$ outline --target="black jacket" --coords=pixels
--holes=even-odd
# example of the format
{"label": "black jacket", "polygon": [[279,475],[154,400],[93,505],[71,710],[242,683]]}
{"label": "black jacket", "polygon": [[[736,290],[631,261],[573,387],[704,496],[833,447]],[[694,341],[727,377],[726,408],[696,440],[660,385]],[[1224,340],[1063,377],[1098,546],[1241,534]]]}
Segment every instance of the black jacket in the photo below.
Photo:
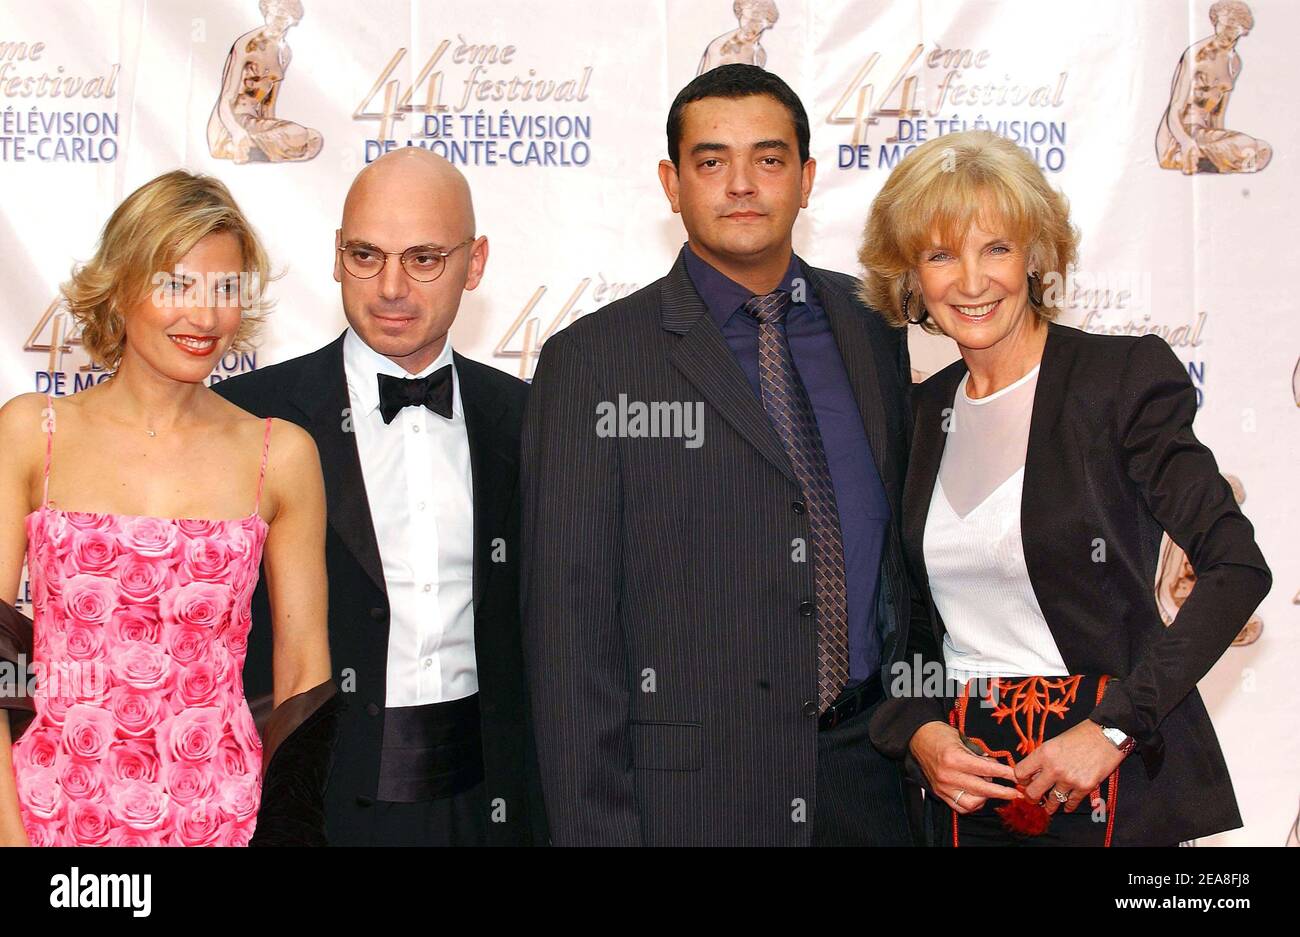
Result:
{"label": "black jacket", "polygon": [[[810,537],[799,486],[777,433],[679,259],[668,276],[556,333],[544,346],[530,394],[523,443],[525,642],[547,810],[556,844],[809,844],[816,810],[817,666],[812,563],[795,561],[795,539]],[[846,275],[805,267],[829,320],[894,517],[898,517],[905,463],[910,373],[905,341],[856,299],[857,282]],[[596,432],[598,403],[616,403],[624,393],[631,402],[703,404],[703,444],[690,449],[683,438],[604,438]],[[899,652],[909,600],[896,524],[891,522],[883,555],[875,620],[885,659]]]}
{"label": "black jacket", "polygon": [[[347,703],[341,722],[334,767],[327,792],[326,819],[331,844],[369,843],[368,813],[376,797],[384,715],[389,611],[381,563],[353,432],[347,431],[348,398],[341,337],[313,353],[217,383],[215,391],[254,415],[279,417],[303,427],[312,435],[320,452],[328,505],[326,552],[329,583],[329,635],[335,678]],[[454,353],[465,414],[473,475],[475,640],[483,737],[486,802],[503,798],[506,821],[487,823],[489,842],[499,844],[545,843],[545,825],[528,720],[518,609],[518,446],[527,385],[503,372]],[[264,581],[255,592],[245,685],[251,702],[271,691],[269,611]],[[506,545],[505,562],[492,562],[493,539],[502,538]]]}
{"label": "black jacket", "polygon": [[[1142,757],[1126,761],[1116,809],[1115,844],[1163,844],[1205,836],[1242,825],[1227,768],[1196,683],[1221,656],[1268,591],[1272,577],[1212,453],[1193,435],[1196,395],[1184,367],[1160,337],[1098,336],[1051,322],[1037,381],[1023,483],[1021,523],[1026,565],[1038,602],[1067,668],[1074,674],[1109,674],[1115,677],[1092,717],[1101,724],[1120,728],[1138,740]],[[903,504],[903,538],[918,598],[907,634],[907,657],[938,663],[945,628],[930,598],[921,540],[945,442],[944,420],[966,367],[960,359],[916,388],[914,438]],[[900,696],[881,705],[872,721],[872,739],[884,753],[902,758],[917,727],[947,717],[940,699]],[[1186,552],[1198,579],[1173,625],[1165,627],[1156,607],[1154,584],[1162,528]]]}

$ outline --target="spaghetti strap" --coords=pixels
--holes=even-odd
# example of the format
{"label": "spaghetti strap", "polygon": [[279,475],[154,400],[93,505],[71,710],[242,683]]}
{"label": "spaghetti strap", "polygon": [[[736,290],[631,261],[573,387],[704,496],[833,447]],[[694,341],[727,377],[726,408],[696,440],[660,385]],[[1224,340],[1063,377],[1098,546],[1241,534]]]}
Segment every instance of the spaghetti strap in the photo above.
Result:
{"label": "spaghetti strap", "polygon": [[260,472],[254,513],[260,513],[260,502],[264,483],[265,475],[268,459],[272,422],[272,417],[267,417],[265,421],[265,429]]}
{"label": "spaghetti strap", "polygon": [[47,404],[44,412],[42,421],[44,425],[47,441],[43,479],[43,490],[40,508],[43,510],[48,504],[48,490],[52,457],[52,443],[54,427],[54,418],[53,399],[51,395],[46,395]]}

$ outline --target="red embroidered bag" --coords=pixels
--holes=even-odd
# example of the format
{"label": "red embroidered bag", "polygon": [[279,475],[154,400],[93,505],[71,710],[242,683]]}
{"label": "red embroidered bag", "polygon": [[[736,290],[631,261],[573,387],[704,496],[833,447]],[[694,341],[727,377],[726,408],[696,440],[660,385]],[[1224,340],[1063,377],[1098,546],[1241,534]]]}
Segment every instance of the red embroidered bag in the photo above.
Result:
{"label": "red embroidered bag", "polygon": [[[998,759],[1012,767],[1044,743],[1085,720],[1104,695],[1109,676],[1075,675],[998,678],[968,681],[947,716],[971,751]],[[1052,818],[1040,805],[1021,798],[999,805],[991,798],[977,813],[996,812],[1007,830],[1019,836],[1036,836],[1046,832]],[[1110,846],[1115,819],[1119,774],[1118,768],[1089,795],[1095,808],[1104,802],[1106,828],[1104,845]],[[953,811],[953,846],[958,846],[958,814]],[[982,684],[988,688],[981,694],[975,691]]]}

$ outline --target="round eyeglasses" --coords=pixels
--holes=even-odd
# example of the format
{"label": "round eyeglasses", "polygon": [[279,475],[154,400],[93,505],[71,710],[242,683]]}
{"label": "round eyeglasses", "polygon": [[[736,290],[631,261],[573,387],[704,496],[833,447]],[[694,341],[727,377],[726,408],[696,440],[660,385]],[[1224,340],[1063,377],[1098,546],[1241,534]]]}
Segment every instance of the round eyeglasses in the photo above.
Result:
{"label": "round eyeglasses", "polygon": [[372,279],[385,269],[389,255],[399,256],[402,267],[411,278],[419,282],[433,282],[445,271],[447,257],[457,250],[473,242],[476,238],[472,236],[448,249],[443,249],[427,245],[411,247],[401,252],[384,251],[373,245],[362,242],[350,241],[335,249],[341,252],[343,268],[351,275],[359,279]]}

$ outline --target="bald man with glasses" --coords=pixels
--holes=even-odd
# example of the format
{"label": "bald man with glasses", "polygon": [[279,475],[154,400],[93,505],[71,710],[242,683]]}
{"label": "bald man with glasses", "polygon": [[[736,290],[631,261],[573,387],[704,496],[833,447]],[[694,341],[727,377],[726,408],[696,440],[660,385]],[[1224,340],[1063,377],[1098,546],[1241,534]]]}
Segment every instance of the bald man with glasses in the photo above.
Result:
{"label": "bald man with glasses", "polygon": [[[547,841],[529,729],[518,612],[518,452],[527,384],[453,351],[449,332],[464,292],[478,287],[488,259],[488,239],[477,234],[470,190],[464,177],[444,159],[416,147],[386,154],[362,170],[348,192],[335,242],[334,279],[340,283],[347,328],[338,339],[310,354],[224,381],[215,390],[251,413],[290,420],[310,431],[320,451],[328,499],[329,632],[336,677],[349,702],[326,798],[326,826],[332,845],[525,845]],[[270,634],[263,588],[258,587],[246,672],[248,696],[270,691]]]}

